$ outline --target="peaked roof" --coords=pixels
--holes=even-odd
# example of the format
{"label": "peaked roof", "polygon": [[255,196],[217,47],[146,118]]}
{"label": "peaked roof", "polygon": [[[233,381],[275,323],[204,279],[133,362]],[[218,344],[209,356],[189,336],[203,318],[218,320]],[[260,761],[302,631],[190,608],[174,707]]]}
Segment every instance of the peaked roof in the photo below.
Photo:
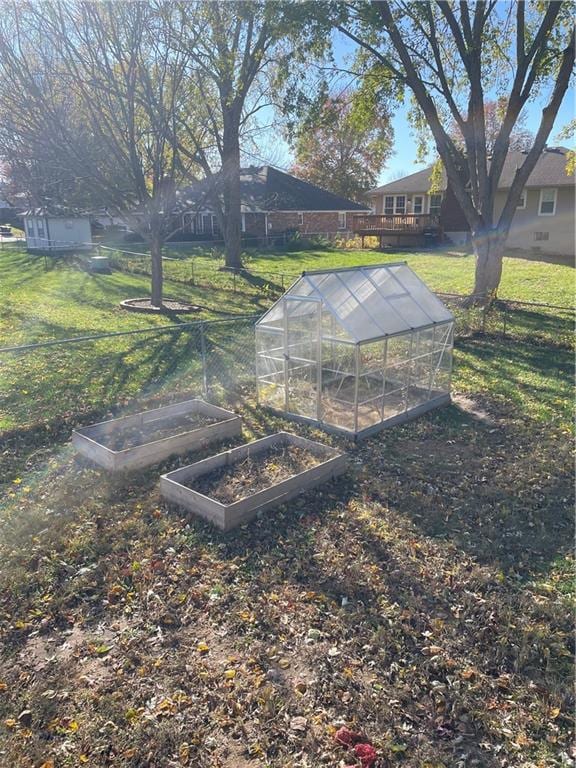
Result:
{"label": "peaked roof", "polygon": [[[574,177],[566,173],[567,154],[570,150],[564,147],[547,147],[541,154],[525,186],[529,188],[564,186],[574,186],[575,182]],[[429,166],[422,170],[369,191],[370,196],[386,193],[401,193],[426,192],[430,189],[430,177],[433,166]],[[498,188],[506,189],[511,186],[516,170],[524,161],[527,153],[523,151],[510,151],[506,157]],[[446,175],[443,170],[441,188],[446,189]]]}
{"label": "peaked roof", "polygon": [[313,184],[270,166],[242,168],[240,179],[242,203],[246,210],[283,211],[338,211],[367,210],[369,206],[363,205],[323,189]]}
{"label": "peaked roof", "polygon": [[[335,194],[268,165],[266,166],[251,166],[240,170],[240,188],[242,209],[246,212],[294,211],[368,211],[369,206],[358,203]],[[206,197],[209,192],[209,183],[203,179],[182,192],[180,196],[187,205],[198,201],[202,196]]]}
{"label": "peaked roof", "polygon": [[75,209],[54,205],[52,206],[44,206],[28,209],[22,213],[22,217],[40,217],[57,218],[80,219],[88,218],[88,214]]}
{"label": "peaked roof", "polygon": [[453,320],[452,314],[405,262],[313,272],[305,272],[256,324],[280,327],[284,315],[286,300],[301,298],[305,300],[288,307],[289,318],[310,314],[310,299],[322,302],[322,312],[327,312],[335,318],[348,339],[358,343]]}

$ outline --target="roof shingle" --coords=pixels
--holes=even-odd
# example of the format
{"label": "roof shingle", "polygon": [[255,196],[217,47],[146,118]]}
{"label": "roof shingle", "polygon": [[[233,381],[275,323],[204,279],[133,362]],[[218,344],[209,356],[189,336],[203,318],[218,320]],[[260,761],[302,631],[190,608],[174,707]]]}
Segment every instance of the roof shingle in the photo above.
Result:
{"label": "roof shingle", "polygon": [[[294,211],[367,211],[370,207],[342,197],[270,166],[251,166],[240,170],[240,188],[242,209],[247,212]],[[198,201],[202,195],[208,196],[208,183],[203,179],[182,192],[181,196],[184,206]]]}
{"label": "roof shingle", "polygon": [[[563,147],[548,147],[542,153],[525,186],[531,188],[566,186],[575,185],[574,177],[566,173],[567,154],[569,150]],[[424,193],[429,190],[432,165],[422,170],[369,191],[370,196],[379,195],[383,193]],[[506,189],[511,186],[516,170],[524,161],[527,153],[520,151],[510,151],[506,158],[498,189]],[[446,175],[443,170],[441,188],[446,189]]]}

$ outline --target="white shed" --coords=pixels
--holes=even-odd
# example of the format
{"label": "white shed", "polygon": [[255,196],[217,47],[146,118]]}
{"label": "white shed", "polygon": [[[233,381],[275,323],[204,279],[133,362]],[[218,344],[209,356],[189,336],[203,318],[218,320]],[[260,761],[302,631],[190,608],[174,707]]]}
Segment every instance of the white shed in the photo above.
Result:
{"label": "white shed", "polygon": [[70,213],[49,211],[46,207],[27,211],[23,216],[27,247],[28,250],[55,251],[77,250],[81,248],[90,248],[92,243],[90,222],[88,216]]}

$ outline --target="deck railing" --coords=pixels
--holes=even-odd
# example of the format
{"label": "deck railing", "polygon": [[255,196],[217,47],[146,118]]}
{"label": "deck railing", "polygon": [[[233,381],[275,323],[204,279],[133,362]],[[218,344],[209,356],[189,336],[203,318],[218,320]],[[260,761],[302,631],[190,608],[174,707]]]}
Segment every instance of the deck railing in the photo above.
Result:
{"label": "deck railing", "polygon": [[353,231],[360,234],[362,233],[367,234],[372,232],[376,234],[390,232],[398,232],[421,233],[426,229],[438,227],[439,223],[439,216],[431,214],[366,214],[353,216]]}

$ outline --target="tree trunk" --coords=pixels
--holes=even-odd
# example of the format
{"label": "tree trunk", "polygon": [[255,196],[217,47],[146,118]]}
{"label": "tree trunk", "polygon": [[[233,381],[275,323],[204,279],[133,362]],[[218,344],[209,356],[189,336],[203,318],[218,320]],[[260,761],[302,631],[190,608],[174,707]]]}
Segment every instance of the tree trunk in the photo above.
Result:
{"label": "tree trunk", "polygon": [[162,308],[163,290],[163,276],[162,253],[162,242],[161,238],[157,236],[153,236],[150,241],[151,263],[151,302],[154,307]]}
{"label": "tree trunk", "polygon": [[498,232],[483,230],[472,231],[472,242],[476,260],[474,288],[469,303],[484,304],[490,303],[496,297],[502,274],[502,262],[505,246],[506,236]]}
{"label": "tree trunk", "polygon": [[238,133],[233,126],[228,129],[232,135],[226,137],[223,145],[222,164],[224,211],[224,229],[223,233],[225,245],[225,263],[227,268],[242,269],[241,252],[241,204],[240,181],[240,153]]}

